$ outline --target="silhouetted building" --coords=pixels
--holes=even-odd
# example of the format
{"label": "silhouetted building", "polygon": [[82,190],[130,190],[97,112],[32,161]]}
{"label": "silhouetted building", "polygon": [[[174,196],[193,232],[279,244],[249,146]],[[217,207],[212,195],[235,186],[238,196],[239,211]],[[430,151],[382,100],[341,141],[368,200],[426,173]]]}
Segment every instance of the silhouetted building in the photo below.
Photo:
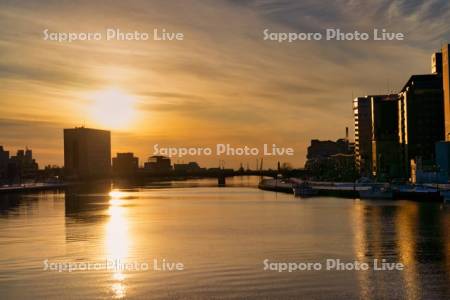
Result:
{"label": "silhouetted building", "polygon": [[144,168],[145,170],[157,173],[167,173],[172,171],[171,161],[170,158],[162,156],[151,156],[148,160],[148,161],[144,163]]}
{"label": "silhouetted building", "polygon": [[448,44],[442,48],[442,78],[444,99],[445,123],[445,140],[450,141],[450,57],[449,59],[450,51],[450,45]]}
{"label": "silhouetted building", "polygon": [[402,157],[404,168],[404,173],[409,175],[411,160],[421,158],[423,164],[427,161],[434,161],[435,157],[435,146],[436,142],[444,140],[445,136],[444,117],[444,107],[442,83],[442,78],[440,74],[429,74],[425,75],[412,75],[399,94],[400,103],[399,110],[399,141],[402,148]]}
{"label": "silhouetted building", "polygon": [[80,128],[68,129],[64,129],[64,164],[65,172],[68,177],[83,178],[100,178],[109,176],[111,172],[111,135],[109,131],[79,127]]}
{"label": "silhouetted building", "polygon": [[0,146],[0,183],[3,182],[5,182],[7,178],[8,169],[9,157],[9,151],[4,150],[3,146]]}
{"label": "silhouetted building", "polygon": [[334,181],[352,181],[356,179],[358,175],[357,170],[355,167],[355,158],[353,154],[349,154],[337,153],[324,158],[318,159],[308,160],[306,164],[305,163],[305,168],[308,172],[315,180]]}
{"label": "silhouetted building", "polygon": [[372,118],[370,95],[365,97],[356,97],[353,101],[355,144],[355,161],[357,169],[361,177],[367,177],[371,176],[372,170],[372,123],[371,116]]}
{"label": "silhouetted building", "polygon": [[112,158],[112,165],[113,173],[117,175],[131,175],[137,172],[139,167],[139,161],[137,157],[136,156],[135,158],[133,153],[117,153],[117,157]]}
{"label": "silhouetted building", "polygon": [[437,143],[436,144],[436,164],[438,171],[438,182],[443,183],[448,183],[450,179],[450,141],[441,141]]}
{"label": "silhouetted building", "polygon": [[311,144],[307,150],[307,159],[310,160],[326,158],[332,155],[341,153],[342,154],[353,154],[351,150],[352,144],[346,139],[339,139],[335,141],[326,140],[328,141],[322,141],[315,139],[311,140]]}
{"label": "silhouetted building", "polygon": [[38,165],[32,155],[32,150],[28,149],[24,150],[18,150],[16,155],[11,157],[9,161],[8,168],[8,176],[12,181],[16,181],[24,179],[33,179],[36,177],[38,169]]}
{"label": "silhouetted building", "polygon": [[312,177],[318,180],[335,180],[342,181],[353,180],[356,178],[356,174],[354,150],[355,150],[354,144],[349,142],[348,139],[339,139],[335,142],[329,141],[311,140],[311,144],[308,148],[307,156],[307,160],[305,164],[305,168]]}
{"label": "silhouetted building", "polygon": [[437,53],[433,53],[431,63],[431,73],[434,74],[442,74],[442,53],[438,52]]}
{"label": "silhouetted building", "polygon": [[401,149],[399,141],[399,96],[396,94],[387,95],[369,96],[371,105],[372,149],[372,175],[382,181],[390,179],[403,177],[403,167],[401,157]]}
{"label": "silhouetted building", "polygon": [[[371,175],[380,178],[412,178],[412,174],[416,178],[432,178],[436,168],[435,142],[444,140],[448,133],[447,140],[450,140],[450,94],[449,71],[449,44],[442,48],[442,53],[433,53],[431,64],[431,74],[411,76],[398,95],[387,95],[359,97],[353,100],[353,105],[355,125],[355,160],[361,176],[366,176],[368,168],[372,170]],[[368,163],[367,157],[371,157],[372,162]],[[414,174],[411,173],[413,167]]]}
{"label": "silhouetted building", "polygon": [[56,165],[46,165],[42,171],[41,172],[43,178],[50,182],[57,182],[61,181],[64,177],[64,168],[61,167]]}

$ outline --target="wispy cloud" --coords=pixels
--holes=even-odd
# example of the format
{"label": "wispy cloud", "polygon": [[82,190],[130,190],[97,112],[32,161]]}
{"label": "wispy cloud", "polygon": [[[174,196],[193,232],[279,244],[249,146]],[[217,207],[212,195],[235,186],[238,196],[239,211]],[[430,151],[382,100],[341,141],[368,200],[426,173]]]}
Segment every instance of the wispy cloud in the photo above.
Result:
{"label": "wispy cloud", "polygon": [[[448,23],[450,16],[449,2],[445,0],[419,1],[367,1],[345,0],[324,3],[318,1],[231,0],[227,1],[83,1],[71,2],[49,1],[2,1],[0,7],[0,110],[3,120],[0,124],[0,140],[4,145],[17,145],[29,135],[30,147],[61,155],[36,155],[45,162],[62,163],[61,136],[57,126],[90,125],[86,93],[109,86],[118,86],[137,97],[142,119],[138,131],[131,133],[113,133],[114,150],[132,150],[142,156],[150,155],[152,143],[190,144],[195,143],[212,145],[216,143],[257,144],[277,142],[297,148],[292,164],[299,166],[303,164],[307,142],[313,138],[337,138],[343,135],[343,127],[352,125],[351,95],[386,92],[399,89],[412,73],[429,73],[429,56],[445,41],[450,39]],[[370,31],[375,27],[406,33],[405,42],[302,42],[283,44],[263,40],[263,30],[267,28],[275,32],[297,32],[320,31],[330,27],[350,31]],[[42,30],[86,32],[100,31],[111,27],[126,30],[152,31],[154,27],[183,32],[186,39],[181,42],[129,41],[93,41],[66,43],[43,41]],[[44,120],[50,124],[35,123]]]}

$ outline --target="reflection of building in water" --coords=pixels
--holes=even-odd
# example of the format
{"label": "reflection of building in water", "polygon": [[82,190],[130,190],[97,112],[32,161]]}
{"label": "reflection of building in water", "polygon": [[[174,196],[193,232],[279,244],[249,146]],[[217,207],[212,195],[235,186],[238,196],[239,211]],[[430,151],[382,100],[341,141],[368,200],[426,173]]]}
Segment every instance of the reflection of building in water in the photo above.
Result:
{"label": "reflection of building in water", "polygon": [[444,227],[440,218],[442,214],[439,205],[435,204],[422,205],[417,203],[409,202],[403,202],[399,207],[397,212],[395,225],[397,229],[398,249],[400,260],[405,266],[405,270],[401,272],[406,290],[406,295],[408,299],[420,298],[424,295],[428,295],[431,298],[445,298],[446,291],[441,288],[446,287],[445,276],[438,276],[432,275],[436,270],[440,270],[444,274],[448,272],[444,266],[445,258],[445,244],[448,237],[439,229]]}
{"label": "reflection of building in water", "polygon": [[[398,262],[399,258],[395,250],[397,242],[395,232],[395,225],[389,221],[394,218],[396,206],[379,206],[362,202],[358,202],[354,204],[353,217],[354,239],[355,258],[360,262],[365,262],[369,264],[370,268],[373,268],[374,259],[380,260],[385,259],[390,262]],[[366,299],[391,298],[390,292],[396,284],[402,280],[400,273],[390,273],[374,271],[369,270],[357,272],[357,276],[360,288],[361,298]]]}
{"label": "reflection of building in water", "polygon": [[[365,205],[360,202],[356,203],[355,202],[352,219],[353,221],[352,227],[354,231],[354,244],[355,258],[358,262],[365,263],[370,263],[366,255],[366,243],[365,220]],[[372,294],[370,290],[369,273],[367,272],[358,272],[357,277],[359,282],[360,292],[360,298],[365,299],[372,299]]]}
{"label": "reflection of building in water", "polygon": [[[449,258],[447,246],[449,242],[448,227],[441,221],[448,219],[440,210],[440,206],[436,204],[428,204],[424,205],[413,202],[403,201],[391,206],[362,202],[355,202],[353,212],[354,246],[356,259],[361,262],[371,262],[375,259],[386,259],[388,263],[399,262],[405,266],[403,271],[388,271],[360,272],[356,274],[360,284],[361,298],[367,299],[374,298],[392,298],[391,291],[396,289],[396,298],[416,299],[426,295],[436,299],[445,298],[447,291],[449,271]],[[436,270],[440,273],[447,276],[436,276]]]}
{"label": "reflection of building in water", "polygon": [[[445,264],[446,266],[447,281],[450,282],[450,218],[446,218],[444,214],[441,219],[442,221],[442,234],[445,240],[444,241]],[[446,207],[447,213],[448,213],[449,208],[444,206],[444,212]]]}
{"label": "reflection of building in water", "polygon": [[398,250],[400,261],[405,265],[405,269],[403,272],[405,290],[407,299],[413,299],[417,297],[416,292],[416,287],[418,282],[416,259],[415,254],[417,245],[416,244],[416,240],[417,230],[416,226],[418,214],[418,206],[413,203],[405,203],[400,207],[396,217],[396,226],[398,230],[397,236],[399,241],[398,246]]}
{"label": "reflection of building in water", "polygon": [[103,212],[109,208],[109,198],[108,194],[111,189],[109,182],[97,182],[93,183],[70,187],[65,191],[65,216],[66,242],[87,241],[90,236],[96,236],[97,234],[93,226],[82,226],[86,224],[95,225],[93,224],[104,222],[108,216]]}
{"label": "reflection of building in water", "polygon": [[[118,262],[123,264],[127,262],[131,239],[128,229],[128,219],[126,207],[124,205],[126,200],[132,199],[132,197],[124,192],[116,191],[111,191],[111,187],[110,182],[98,182],[70,188],[66,193],[65,204],[65,213],[66,241],[72,243],[80,242],[82,248],[85,244],[94,245],[95,255],[98,255],[99,259],[107,259],[109,263]],[[125,282],[127,275],[119,268],[110,270],[112,278],[111,289],[112,297],[118,299],[122,298],[126,296],[126,286]]]}
{"label": "reflection of building in water", "polygon": [[33,211],[32,207],[37,205],[39,200],[36,198],[26,197],[22,194],[18,193],[14,193],[10,194],[0,194],[0,215],[8,215],[15,212],[23,206],[27,207],[27,210],[31,212]]}
{"label": "reflection of building in water", "polygon": [[[396,297],[411,299],[420,298],[424,295],[428,295],[432,298],[445,298],[449,273],[449,239],[448,224],[443,223],[448,219],[438,204],[421,204],[413,202],[403,201],[391,206],[362,202],[355,202],[353,212],[354,246],[356,259],[361,262],[371,262],[375,259],[384,259],[388,262],[401,262],[405,267],[403,271],[391,271],[360,272],[356,274],[360,284],[361,298],[367,299],[374,298],[392,298],[388,293],[397,287],[396,292]],[[440,273],[446,276],[436,276],[436,270]]]}
{"label": "reflection of building in water", "polygon": [[423,204],[414,202],[402,201],[389,205],[358,201],[354,203],[352,215],[354,235],[354,244],[355,258],[361,262],[371,262],[375,259],[385,259],[390,263],[402,263],[405,268],[401,271],[373,271],[356,273],[360,288],[360,297],[364,299],[393,298],[391,293],[395,290],[395,298],[414,299],[420,299],[425,295],[431,299],[444,299],[448,293],[448,285],[450,273],[450,234],[449,218],[438,204],[432,203]]}
{"label": "reflection of building in water", "polygon": [[[449,276],[446,266],[446,251],[445,244],[450,237],[444,234],[444,231],[440,229],[445,227],[441,218],[443,215],[442,209],[439,204],[421,206],[418,212],[417,221],[417,231],[422,238],[416,237],[416,260],[418,263],[418,268],[421,275],[420,288],[422,295],[435,295],[431,298],[439,299],[438,298],[444,299],[448,292],[449,285],[445,278]],[[429,270],[439,270],[440,276],[431,275]],[[443,287],[447,287],[447,290],[442,290],[436,289],[436,286]]]}
{"label": "reflection of building in water", "polygon": [[66,217],[88,222],[93,215],[91,212],[105,209],[109,207],[109,193],[111,190],[111,185],[109,181],[98,181],[87,184],[79,185],[75,185],[67,188],[65,194],[65,213]]}

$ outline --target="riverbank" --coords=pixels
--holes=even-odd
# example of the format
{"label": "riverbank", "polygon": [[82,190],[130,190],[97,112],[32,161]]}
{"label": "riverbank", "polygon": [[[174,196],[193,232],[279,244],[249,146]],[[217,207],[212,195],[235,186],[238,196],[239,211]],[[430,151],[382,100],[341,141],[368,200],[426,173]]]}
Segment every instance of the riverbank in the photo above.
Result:
{"label": "riverbank", "polygon": [[13,185],[7,186],[0,186],[0,194],[13,193],[30,192],[48,190],[65,188],[70,185],[67,183],[30,183],[28,184]]}
{"label": "riverbank", "polygon": [[402,200],[407,200],[433,202],[448,202],[450,199],[450,185],[446,184],[409,184],[397,185],[386,183],[363,183],[341,182],[308,182],[299,180],[294,178],[288,179],[265,179],[261,180],[258,186],[259,189],[271,191],[301,195],[301,191],[298,193],[295,191],[301,189],[303,192],[307,187],[307,196],[327,196],[347,198],[355,198]]}

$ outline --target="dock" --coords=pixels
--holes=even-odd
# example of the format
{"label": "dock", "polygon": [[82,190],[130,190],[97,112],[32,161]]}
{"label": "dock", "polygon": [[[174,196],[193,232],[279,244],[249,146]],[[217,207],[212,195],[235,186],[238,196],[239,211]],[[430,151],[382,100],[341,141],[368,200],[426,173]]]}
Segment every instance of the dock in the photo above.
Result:
{"label": "dock", "polygon": [[[311,181],[305,182],[295,178],[288,179],[262,179],[258,187],[263,190],[294,194],[294,190],[301,184],[307,183],[309,190],[308,196],[323,196],[338,197],[356,199],[380,199],[403,200],[410,200],[422,202],[449,202],[450,198],[450,185],[414,185],[410,184],[398,185],[394,185],[387,183],[363,183],[341,182],[315,182]],[[390,192],[378,193],[373,193],[372,197],[363,196],[371,193],[370,190],[375,188],[379,189],[380,187],[384,187]]]}

